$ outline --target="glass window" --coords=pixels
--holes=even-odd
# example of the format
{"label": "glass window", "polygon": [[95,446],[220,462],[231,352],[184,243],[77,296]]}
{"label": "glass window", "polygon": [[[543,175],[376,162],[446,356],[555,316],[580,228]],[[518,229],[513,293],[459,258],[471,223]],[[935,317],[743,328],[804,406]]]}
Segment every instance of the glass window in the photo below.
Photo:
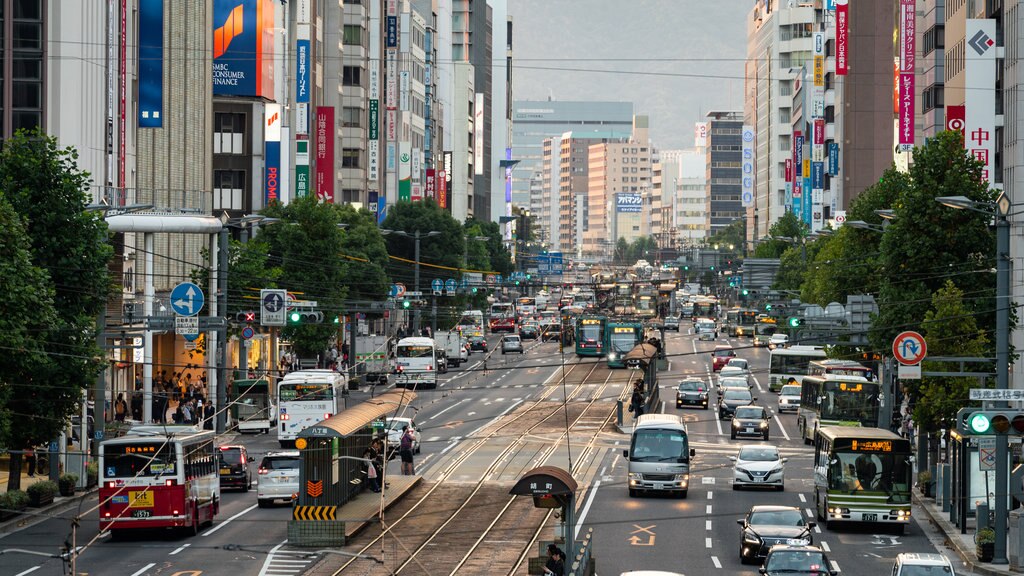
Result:
{"label": "glass window", "polygon": [[343,85],[350,86],[361,86],[361,68],[357,66],[343,66]]}
{"label": "glass window", "polygon": [[42,80],[42,61],[38,59],[22,58],[16,58],[13,62],[13,79],[18,80]]}
{"label": "glass window", "polygon": [[346,45],[362,45],[362,27],[358,25],[345,25],[343,29],[343,43]]}
{"label": "glass window", "polygon": [[333,399],[333,389],[329,384],[303,383],[288,383],[286,382],[279,385],[279,397],[282,402],[302,400],[305,401],[321,401]]}
{"label": "glass window", "polygon": [[342,107],[342,127],[360,127],[360,120],[362,116],[362,109],[357,107]]}
{"label": "glass window", "polygon": [[342,168],[358,168],[360,165],[360,150],[356,149],[343,149],[342,154]]}
{"label": "glass window", "polygon": [[14,19],[19,20],[41,20],[41,0],[15,0],[14,5]]}
{"label": "glass window", "polygon": [[41,23],[25,22],[19,22],[15,21],[13,25],[13,48],[17,50],[42,50],[42,27]]}
{"label": "glass window", "polygon": [[156,476],[164,474],[174,475],[176,471],[176,459],[174,453],[174,445],[162,441],[130,444],[109,444],[104,447],[104,453],[100,466],[105,478],[130,478],[138,476]]}
{"label": "glass window", "polygon": [[12,113],[12,130],[16,131],[20,129],[25,129],[29,130],[41,126],[41,112],[37,111],[22,111],[14,110]]}
{"label": "glass window", "polygon": [[15,109],[41,109],[41,82],[13,82],[12,107]]}

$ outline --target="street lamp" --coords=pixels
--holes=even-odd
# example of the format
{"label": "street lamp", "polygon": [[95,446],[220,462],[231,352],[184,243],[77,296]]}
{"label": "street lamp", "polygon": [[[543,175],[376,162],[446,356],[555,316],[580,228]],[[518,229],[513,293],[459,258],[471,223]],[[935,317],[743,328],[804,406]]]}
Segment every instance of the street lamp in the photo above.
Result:
{"label": "street lamp", "polygon": [[848,226],[852,228],[861,229],[867,230],[880,233],[884,233],[884,225],[882,226],[871,224],[864,221],[858,220],[847,220],[844,224],[844,226]]}
{"label": "street lamp", "polygon": [[[415,263],[414,286],[414,291],[420,293],[420,243],[422,238],[427,238],[441,235],[443,232],[437,231],[421,232],[419,229],[412,233],[400,230],[393,230],[381,229],[382,235],[394,234],[415,240],[414,259]],[[414,320],[413,331],[419,330],[421,312],[418,307],[414,312]]]}
{"label": "street lamp", "polygon": [[[996,389],[1009,389],[1009,370],[1010,270],[1009,261],[1010,239],[1010,226],[1007,218],[1012,204],[1005,192],[1001,192],[994,203],[974,201],[964,196],[935,197],[935,200],[945,206],[956,209],[965,209],[995,217],[996,235]],[[995,507],[995,528],[996,534],[992,564],[1007,564],[1007,539],[1006,530],[1007,518],[1006,493],[997,499]],[[996,437],[996,494],[1000,493],[1008,483],[1008,436],[999,433]]]}
{"label": "street lamp", "polygon": [[891,220],[895,218],[895,211],[891,209],[879,209],[872,211],[877,215],[882,218],[886,220]]}

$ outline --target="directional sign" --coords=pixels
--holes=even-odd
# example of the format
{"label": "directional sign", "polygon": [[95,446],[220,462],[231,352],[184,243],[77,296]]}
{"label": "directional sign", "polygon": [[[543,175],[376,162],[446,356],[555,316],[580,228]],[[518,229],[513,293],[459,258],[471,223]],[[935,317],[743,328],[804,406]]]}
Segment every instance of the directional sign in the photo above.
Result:
{"label": "directional sign", "polygon": [[896,336],[892,345],[893,356],[902,364],[911,365],[920,363],[926,356],[927,349],[924,337],[919,333],[912,331],[905,331]]}
{"label": "directional sign", "polygon": [[969,390],[969,399],[981,401],[1024,401],[1024,389],[995,389],[973,388]]}
{"label": "directional sign", "polygon": [[196,284],[189,282],[182,282],[176,286],[171,292],[170,297],[171,306],[174,312],[181,316],[194,316],[198,314],[203,307],[205,300],[203,292]]}
{"label": "directional sign", "polygon": [[458,285],[455,279],[447,279],[444,284],[445,289],[449,292],[453,292],[457,290]]}
{"label": "directional sign", "polygon": [[175,333],[181,335],[199,335],[199,318],[194,316],[178,316],[175,321]]}
{"label": "directional sign", "polygon": [[980,437],[978,445],[979,455],[979,471],[991,471],[995,470],[996,452],[996,437]]}
{"label": "directional sign", "polygon": [[286,326],[286,291],[282,289],[261,289],[261,297],[260,324],[264,326]]}
{"label": "directional sign", "polygon": [[392,284],[389,289],[389,297],[394,298],[398,296],[399,294],[399,288],[397,284]]}
{"label": "directional sign", "polygon": [[487,275],[486,277],[486,281],[488,285],[493,285],[497,282],[497,277],[494,275]]}
{"label": "directional sign", "polygon": [[433,291],[438,292],[444,289],[444,284],[443,280],[439,279],[433,279],[431,283],[431,287]]}

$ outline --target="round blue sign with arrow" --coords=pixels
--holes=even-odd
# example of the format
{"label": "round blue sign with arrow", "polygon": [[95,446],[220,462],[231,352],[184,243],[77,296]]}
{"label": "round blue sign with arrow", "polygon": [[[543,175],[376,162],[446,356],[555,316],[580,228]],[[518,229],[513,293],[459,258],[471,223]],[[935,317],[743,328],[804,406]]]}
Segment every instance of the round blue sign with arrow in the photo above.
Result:
{"label": "round blue sign with arrow", "polygon": [[202,309],[205,302],[205,297],[200,287],[193,283],[189,282],[183,282],[174,287],[170,294],[170,301],[173,311],[180,316],[196,316]]}
{"label": "round blue sign with arrow", "polygon": [[444,284],[445,284],[445,290],[452,292],[457,289],[457,284],[456,280],[452,279],[447,279]]}
{"label": "round blue sign with arrow", "polygon": [[440,279],[433,279],[431,283],[432,290],[436,291],[440,291],[444,289],[444,282]]}

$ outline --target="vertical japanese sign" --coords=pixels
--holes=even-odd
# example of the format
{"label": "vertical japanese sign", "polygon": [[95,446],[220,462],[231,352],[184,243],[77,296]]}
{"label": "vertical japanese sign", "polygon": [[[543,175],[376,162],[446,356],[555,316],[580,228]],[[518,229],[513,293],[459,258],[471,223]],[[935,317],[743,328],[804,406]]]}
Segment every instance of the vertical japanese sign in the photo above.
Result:
{"label": "vertical japanese sign", "polygon": [[442,207],[448,209],[452,204],[451,200],[453,175],[453,152],[449,150],[443,152],[443,162],[444,170],[440,173],[441,179],[438,188],[440,194],[444,196],[444,201]]}
{"label": "vertical japanese sign", "polygon": [[427,199],[432,199],[437,200],[436,195],[436,170],[432,168],[425,169],[425,186],[424,197]]}
{"label": "vertical japanese sign", "polygon": [[848,0],[836,0],[835,19],[836,30],[835,31],[835,74],[841,76],[847,75],[848,69],[848,39],[849,27]]}
{"label": "vertical japanese sign", "polygon": [[399,74],[399,109],[402,111],[406,111],[410,110],[410,79],[411,73],[408,71],[401,71]]}
{"label": "vertical japanese sign", "polygon": [[474,173],[481,176],[484,172],[484,93],[475,93],[474,118]]}
{"label": "vertical japanese sign", "polygon": [[785,158],[785,168],[784,173],[785,177],[785,181],[791,183],[793,180],[793,158]]}
{"label": "vertical japanese sign", "polygon": [[411,201],[419,201],[423,199],[421,180],[420,175],[421,167],[422,153],[419,148],[412,148],[411,163]]}
{"label": "vertical japanese sign", "polygon": [[318,200],[328,203],[334,203],[334,143],[335,139],[334,118],[334,108],[330,106],[317,106],[316,111],[316,192]]}
{"label": "vertical japanese sign", "polygon": [[163,61],[164,0],[139,0],[138,10],[138,128],[162,128]]}
{"label": "vertical japanese sign", "polygon": [[964,105],[954,106],[947,105],[945,108],[945,129],[947,130],[960,132],[961,136],[964,136],[964,128],[966,107]]}
{"label": "vertical japanese sign", "polygon": [[695,147],[707,147],[708,124],[707,122],[697,122],[695,125]]}
{"label": "vertical japanese sign", "polygon": [[398,197],[399,201],[411,201],[411,142],[402,140],[399,144],[398,174],[399,184]]}
{"label": "vertical japanese sign", "polygon": [[813,129],[812,150],[812,161],[821,163],[824,159],[825,153],[824,147],[825,141],[825,122],[823,118],[814,118],[812,125]]}
{"label": "vertical japanese sign", "polygon": [[828,146],[828,175],[834,176],[839,174],[839,144],[835,142],[830,142]]}
{"label": "vertical japanese sign", "polygon": [[295,143],[295,168],[296,172],[295,177],[296,180],[295,197],[300,198],[306,197],[309,193],[309,140],[297,140]]}
{"label": "vertical japanese sign", "polygon": [[912,150],[914,143],[914,124],[915,120],[914,107],[915,72],[916,20],[915,0],[900,0],[899,21],[900,36],[899,115],[898,141],[900,150],[905,151]]}
{"label": "vertical japanese sign", "polygon": [[824,33],[816,32],[813,35],[813,86],[824,86],[824,81],[825,69],[824,60],[825,56],[824,45],[825,40]]}
{"label": "vertical japanese sign", "polygon": [[754,133],[753,127],[749,125],[743,125],[741,132],[742,147],[741,160],[741,205],[744,207],[750,207],[754,205]]}
{"label": "vertical japanese sign", "polygon": [[965,48],[965,98],[964,121],[965,149],[975,158],[983,163],[982,180],[992,183],[995,178],[994,169],[995,90],[996,70],[995,19],[967,19],[965,36],[967,40]]}
{"label": "vertical japanese sign", "polygon": [[793,172],[792,195],[793,211],[799,218],[802,213],[802,178],[800,172],[802,161],[803,136],[802,131],[794,131],[792,160]]}
{"label": "vertical japanese sign", "polygon": [[447,209],[448,204],[447,201],[447,175],[446,170],[436,170],[435,198],[440,209]]}
{"label": "vertical japanese sign", "polygon": [[264,122],[264,158],[265,162],[264,193],[264,205],[280,200],[279,190],[280,186],[281,144],[281,108],[279,104],[267,103],[265,107]]}

